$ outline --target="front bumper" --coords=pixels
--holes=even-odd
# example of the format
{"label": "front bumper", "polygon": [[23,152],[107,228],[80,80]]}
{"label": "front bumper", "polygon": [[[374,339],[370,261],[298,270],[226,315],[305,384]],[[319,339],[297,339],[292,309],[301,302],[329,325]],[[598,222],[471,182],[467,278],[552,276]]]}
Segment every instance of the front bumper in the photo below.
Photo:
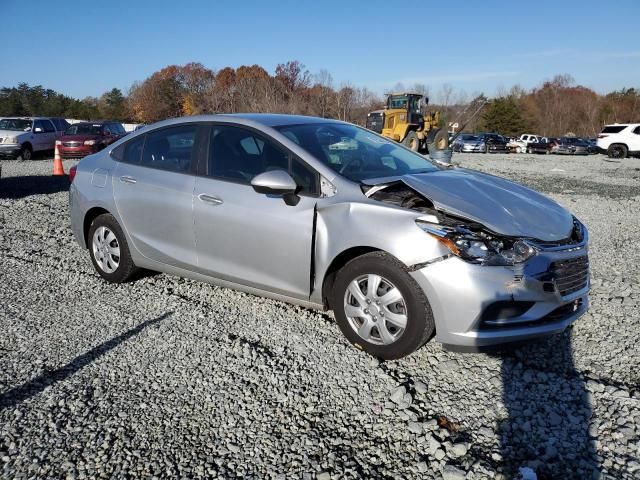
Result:
{"label": "front bumper", "polygon": [[453,256],[410,273],[425,292],[430,303],[436,325],[436,340],[446,345],[474,349],[534,339],[561,332],[588,310],[589,274],[587,270],[584,286],[579,285],[580,289],[561,292],[562,284],[551,277],[554,265],[579,261],[587,256],[586,240],[581,246],[574,245],[565,249],[551,249],[541,252],[524,264],[512,267],[483,266],[472,264]]}
{"label": "front bumper", "polygon": [[7,144],[3,145],[0,145],[0,157],[5,158],[9,158],[13,159],[19,156],[21,152],[21,146],[18,144]]}
{"label": "front bumper", "polygon": [[64,146],[58,146],[58,150],[61,157],[65,159],[79,159],[97,152],[99,151],[99,147],[95,145],[90,146],[88,145],[75,146],[71,147],[62,145]]}

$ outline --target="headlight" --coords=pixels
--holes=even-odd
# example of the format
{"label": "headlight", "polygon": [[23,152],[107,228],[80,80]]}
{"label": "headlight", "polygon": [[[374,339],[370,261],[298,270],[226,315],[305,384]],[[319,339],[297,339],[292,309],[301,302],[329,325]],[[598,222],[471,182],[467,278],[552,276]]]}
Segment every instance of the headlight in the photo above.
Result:
{"label": "headlight", "polygon": [[15,137],[5,137],[4,139],[4,143],[9,144],[18,144],[18,138],[14,136]]}
{"label": "headlight", "polygon": [[431,235],[444,245],[455,255],[472,263],[495,266],[507,266],[522,263],[536,254],[536,249],[524,240],[491,235],[484,232],[475,232],[462,227],[451,227],[420,221],[415,222],[422,230]]}
{"label": "headlight", "polygon": [[96,140],[86,140],[85,142],[84,140],[84,145],[94,145],[96,144]]}
{"label": "headlight", "polygon": [[58,146],[62,145],[62,141],[60,140],[56,140],[55,143],[55,145],[59,145]]}

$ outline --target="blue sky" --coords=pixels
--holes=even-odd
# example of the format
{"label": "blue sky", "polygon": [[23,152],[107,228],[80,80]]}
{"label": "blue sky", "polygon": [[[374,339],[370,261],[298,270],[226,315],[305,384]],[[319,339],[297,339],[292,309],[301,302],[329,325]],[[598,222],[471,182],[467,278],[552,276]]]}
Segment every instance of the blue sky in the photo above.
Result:
{"label": "blue sky", "polygon": [[197,61],[214,70],[227,66],[259,64],[272,73],[278,63],[298,58],[313,74],[324,68],[332,74],[336,86],[346,82],[382,93],[400,82],[407,86],[424,82],[435,97],[445,83],[457,90],[495,94],[498,89],[516,84],[529,88],[559,73],[569,73],[579,83],[603,92],[627,86],[640,87],[640,44],[632,24],[640,20],[640,1],[546,1],[526,2],[504,1],[418,1],[411,12],[397,10],[398,1],[271,0],[169,1],[127,0],[86,1],[0,0],[0,16],[3,20],[3,57],[0,67],[0,86],[13,86],[22,81],[42,85],[75,97],[97,96],[114,86],[126,91],[135,80],[142,80],[163,66]]}

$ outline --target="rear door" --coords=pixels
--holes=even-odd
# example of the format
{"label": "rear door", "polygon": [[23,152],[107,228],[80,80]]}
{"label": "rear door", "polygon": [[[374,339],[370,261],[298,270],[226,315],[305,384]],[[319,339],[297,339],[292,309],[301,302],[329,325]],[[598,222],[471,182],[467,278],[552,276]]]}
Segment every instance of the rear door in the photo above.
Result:
{"label": "rear door", "polygon": [[[202,273],[233,282],[302,299],[309,298],[314,214],[319,186],[319,178],[316,172],[274,141],[262,133],[242,127],[227,125],[213,125],[209,134],[208,149],[200,176],[195,180],[194,217],[199,268]],[[288,205],[280,196],[260,194],[254,191],[250,184],[251,179],[259,173],[277,169],[288,171],[299,186],[299,202],[295,205]]]}
{"label": "rear door", "polygon": [[640,126],[636,126],[634,129],[633,127],[629,136],[630,137],[629,142],[629,150],[631,151],[640,152]]}
{"label": "rear door", "polygon": [[163,128],[138,136],[115,149],[112,153],[119,160],[113,176],[114,197],[120,217],[136,249],[147,258],[165,264],[191,269],[196,267],[195,239],[193,225],[193,192],[195,179],[193,169],[196,163],[199,125],[194,123]]}

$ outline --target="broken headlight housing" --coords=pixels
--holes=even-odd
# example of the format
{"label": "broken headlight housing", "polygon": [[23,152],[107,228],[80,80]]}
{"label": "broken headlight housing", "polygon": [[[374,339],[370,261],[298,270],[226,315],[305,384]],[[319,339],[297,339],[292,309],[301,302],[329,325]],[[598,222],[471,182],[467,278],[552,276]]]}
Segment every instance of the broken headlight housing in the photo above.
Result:
{"label": "broken headlight housing", "polygon": [[496,266],[509,266],[524,262],[536,254],[536,249],[530,244],[526,240],[499,236],[482,231],[475,231],[462,226],[445,226],[417,220],[416,223],[422,230],[431,235],[444,245],[455,255],[469,262],[483,265]]}

